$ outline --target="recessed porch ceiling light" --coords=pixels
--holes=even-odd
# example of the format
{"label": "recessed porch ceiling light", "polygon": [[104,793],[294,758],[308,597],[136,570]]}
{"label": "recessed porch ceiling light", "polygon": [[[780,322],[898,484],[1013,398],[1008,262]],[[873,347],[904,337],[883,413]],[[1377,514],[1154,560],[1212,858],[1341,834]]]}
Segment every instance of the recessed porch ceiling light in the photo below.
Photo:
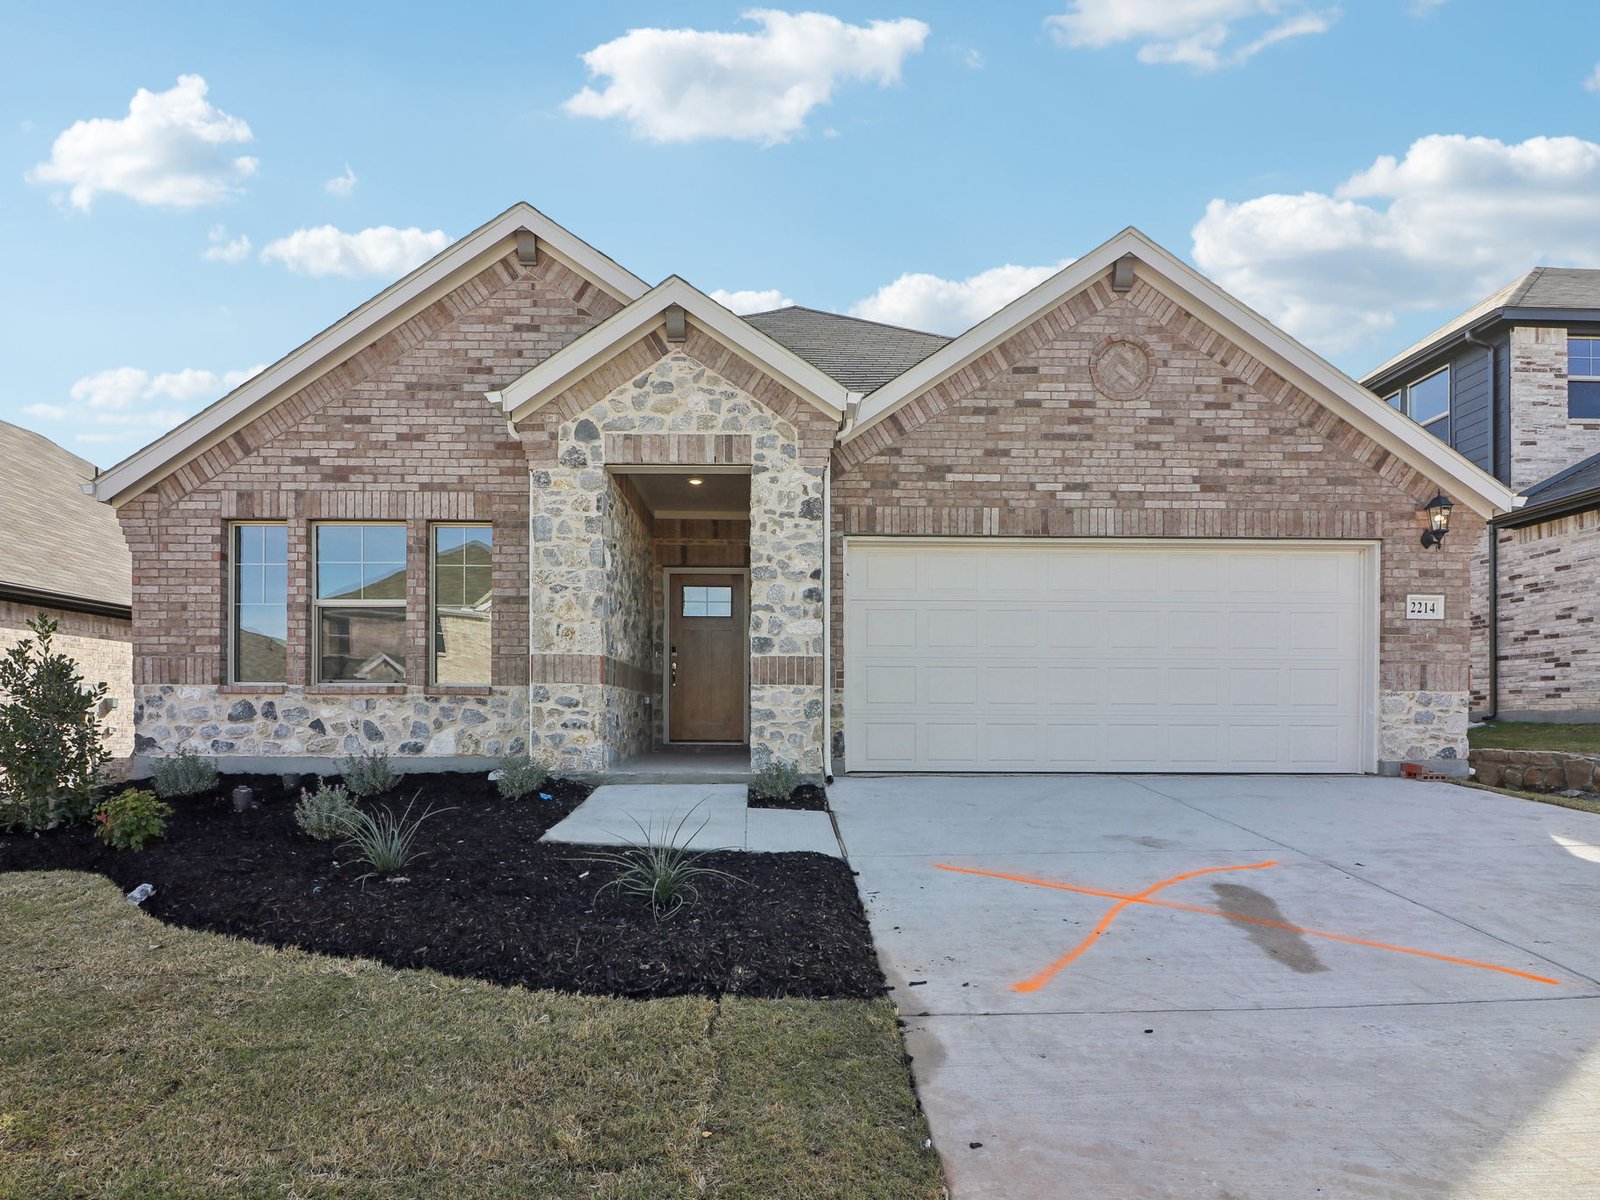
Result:
{"label": "recessed porch ceiling light", "polygon": [[689,477],[687,481],[691,486],[698,486],[703,483],[703,479],[699,477]]}

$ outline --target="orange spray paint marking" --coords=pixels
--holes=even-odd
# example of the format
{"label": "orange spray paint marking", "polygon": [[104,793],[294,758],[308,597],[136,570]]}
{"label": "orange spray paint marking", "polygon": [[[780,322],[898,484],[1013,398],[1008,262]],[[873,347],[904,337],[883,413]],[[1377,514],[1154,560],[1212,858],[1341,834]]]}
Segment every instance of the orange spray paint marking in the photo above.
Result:
{"label": "orange spray paint marking", "polygon": [[936,869],[1109,899],[1117,901],[1087,937],[1067,955],[1033,977],[1012,986],[1016,991],[1036,991],[1096,941],[1118,914],[1131,905],[1142,904],[1280,929],[1304,935],[1476,968],[1555,986],[1560,986],[1560,980],[1504,966],[1279,922],[1207,907],[1183,904],[1151,898],[1156,891],[1195,876],[1222,871],[1254,869],[1278,865],[1275,861],[1241,866],[1203,869],[1170,878],[1132,895],[1010,874],[934,863]]}

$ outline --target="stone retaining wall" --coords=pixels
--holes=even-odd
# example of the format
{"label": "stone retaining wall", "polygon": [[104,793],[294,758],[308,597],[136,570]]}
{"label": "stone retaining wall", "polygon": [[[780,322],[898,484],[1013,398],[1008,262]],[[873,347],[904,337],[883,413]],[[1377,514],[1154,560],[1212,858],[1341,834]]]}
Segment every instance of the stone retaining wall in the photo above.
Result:
{"label": "stone retaining wall", "polygon": [[1539,750],[1476,749],[1469,751],[1469,760],[1477,782],[1514,789],[1541,792],[1557,792],[1572,789],[1591,791],[1600,790],[1600,757]]}

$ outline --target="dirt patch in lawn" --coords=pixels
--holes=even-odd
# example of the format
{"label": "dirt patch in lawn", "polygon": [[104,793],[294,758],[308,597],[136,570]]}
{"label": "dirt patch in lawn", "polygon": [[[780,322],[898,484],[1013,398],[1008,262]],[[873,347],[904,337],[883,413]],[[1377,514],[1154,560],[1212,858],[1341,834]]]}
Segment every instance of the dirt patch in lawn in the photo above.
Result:
{"label": "dirt patch in lawn", "polygon": [[748,806],[752,808],[765,809],[778,809],[796,811],[828,811],[826,793],[822,787],[811,784],[805,784],[798,787],[786,797],[776,798],[759,796],[753,788],[748,791]]}
{"label": "dirt patch in lawn", "polygon": [[[332,954],[369,957],[397,967],[423,968],[505,984],[639,998],[696,994],[836,998],[877,996],[885,989],[851,873],[843,862],[825,855],[716,852],[699,861],[733,876],[701,878],[699,900],[660,922],[641,901],[603,888],[618,869],[591,857],[617,848],[538,843],[539,836],[579,805],[589,789],[566,781],[550,781],[551,800],[504,801],[481,774],[412,775],[378,804],[400,809],[454,808],[428,819],[416,841],[423,853],[393,879],[357,880],[368,868],[338,843],[314,841],[293,822],[294,799],[277,777],[225,777],[215,795],[175,800],[166,836],[134,854],[106,848],[87,827],[0,837],[0,870],[77,869],[99,872],[127,891],[147,881],[157,889],[145,910],[171,924]],[[234,813],[229,795],[240,782],[252,785],[263,802],[245,813]]]}

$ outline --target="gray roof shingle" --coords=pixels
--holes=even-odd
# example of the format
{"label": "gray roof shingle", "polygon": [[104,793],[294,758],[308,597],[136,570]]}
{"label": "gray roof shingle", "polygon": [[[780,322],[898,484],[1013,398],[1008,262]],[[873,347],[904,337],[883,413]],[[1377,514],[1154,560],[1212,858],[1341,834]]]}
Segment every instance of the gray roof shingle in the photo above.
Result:
{"label": "gray roof shingle", "polygon": [[0,421],[0,594],[10,588],[119,607],[131,605],[131,557],[113,508],[83,493],[82,485],[94,477],[96,468],[43,436]]}
{"label": "gray roof shingle", "polygon": [[1600,454],[1596,454],[1527,488],[1523,493],[1527,501],[1525,507],[1530,508],[1554,503],[1600,489]]}
{"label": "gray roof shingle", "polygon": [[853,391],[867,393],[895,378],[953,340],[947,337],[799,306],[793,306],[744,316],[743,320]]}

